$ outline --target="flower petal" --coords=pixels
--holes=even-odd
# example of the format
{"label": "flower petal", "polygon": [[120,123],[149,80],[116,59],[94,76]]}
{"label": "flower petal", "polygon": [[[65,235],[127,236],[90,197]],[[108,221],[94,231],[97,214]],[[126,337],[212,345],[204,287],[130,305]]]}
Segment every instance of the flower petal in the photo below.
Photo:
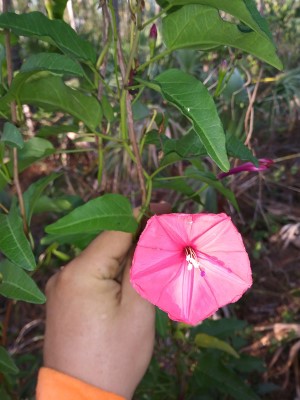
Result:
{"label": "flower petal", "polygon": [[236,302],[252,284],[252,278],[249,260],[240,235],[228,216],[224,214],[196,214],[192,215],[182,214],[169,214],[151,217],[137,245],[131,270],[131,282],[138,293],[163,310],[167,312],[172,319],[195,325],[212,314],[219,308],[231,302]]}

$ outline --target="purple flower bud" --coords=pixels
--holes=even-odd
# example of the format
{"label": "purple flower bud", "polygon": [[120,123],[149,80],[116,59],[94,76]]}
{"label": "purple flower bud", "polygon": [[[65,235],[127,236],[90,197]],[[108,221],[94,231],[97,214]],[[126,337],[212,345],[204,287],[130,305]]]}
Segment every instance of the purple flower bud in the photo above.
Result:
{"label": "purple flower bud", "polygon": [[231,169],[227,172],[223,172],[217,175],[218,179],[222,179],[227,176],[236,174],[242,172],[246,171],[249,172],[256,172],[263,171],[270,168],[272,164],[273,165],[274,161],[270,159],[259,159],[259,166],[257,167],[252,163],[251,162],[247,162],[240,165]]}
{"label": "purple flower bud", "polygon": [[228,66],[227,60],[223,60],[220,65],[220,71],[225,72],[227,72]]}
{"label": "purple flower bud", "polygon": [[150,29],[149,38],[155,40],[156,42],[157,36],[157,28],[155,22],[151,27]]}

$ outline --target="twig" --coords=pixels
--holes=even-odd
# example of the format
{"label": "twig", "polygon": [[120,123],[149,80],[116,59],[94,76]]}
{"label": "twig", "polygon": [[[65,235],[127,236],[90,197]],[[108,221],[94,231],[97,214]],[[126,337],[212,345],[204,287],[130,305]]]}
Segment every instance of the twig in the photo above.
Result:
{"label": "twig", "polygon": [[[99,67],[100,73],[104,78],[106,74],[107,64],[108,55],[109,43],[109,30],[110,16],[108,10],[107,4],[105,1],[102,6],[103,22],[103,29],[102,46],[105,51],[103,54],[103,58],[99,61]],[[99,101],[102,97],[103,89],[103,82],[100,80],[98,87],[98,97]]]}
{"label": "twig", "polygon": [[[27,223],[24,203],[22,191],[20,184],[19,178],[18,165],[18,153],[17,148],[13,148],[13,168],[14,182],[16,189],[18,197],[21,216],[23,221],[23,226],[25,234],[28,236],[29,232]],[[5,43],[7,66],[8,84],[9,88],[13,79],[13,75],[12,54],[10,40],[10,32],[7,30],[5,30]],[[11,102],[11,112],[12,120],[13,124],[17,124],[17,113],[16,106],[15,102]],[[8,0],[3,0],[3,12],[8,12]]]}
{"label": "twig", "polygon": [[144,179],[142,163],[140,154],[136,139],[136,137],[134,129],[133,116],[132,112],[131,101],[129,92],[127,92],[126,97],[127,118],[129,135],[133,147],[133,151],[136,159],[137,172],[141,190],[142,196],[142,202],[145,203],[147,195],[145,183]]}
{"label": "twig", "polygon": [[[147,194],[142,163],[136,137],[134,126],[133,115],[132,110],[131,97],[129,93],[126,89],[126,87],[129,76],[131,65],[130,66],[131,61],[130,61],[126,68],[119,34],[117,31],[117,55],[123,83],[123,88],[121,96],[121,100],[120,105],[123,106],[123,100],[125,95],[125,105],[127,113],[127,123],[129,136],[135,158],[138,176],[142,197],[142,202],[145,203],[147,198]],[[138,44],[138,40],[134,40],[134,41],[129,58],[128,60],[133,60],[136,50]],[[138,35],[138,32],[135,33]],[[123,125],[123,129],[125,128]]]}
{"label": "twig", "polygon": [[9,211],[4,205],[0,203],[0,207],[7,215],[9,212]]}
{"label": "twig", "polygon": [[252,94],[249,100],[249,103],[245,118],[245,128],[246,136],[245,145],[249,145],[253,133],[254,113],[254,108],[253,110],[254,105],[257,95],[261,77],[262,77],[263,69],[262,67],[259,72],[259,75]]}

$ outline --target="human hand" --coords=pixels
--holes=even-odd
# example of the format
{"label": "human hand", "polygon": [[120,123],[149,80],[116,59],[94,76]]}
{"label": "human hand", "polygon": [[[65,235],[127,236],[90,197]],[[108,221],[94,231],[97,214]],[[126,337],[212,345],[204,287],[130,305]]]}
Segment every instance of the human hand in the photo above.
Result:
{"label": "human hand", "polygon": [[[155,310],[153,306],[138,295],[131,286],[129,280],[129,271],[131,263],[132,249],[132,235],[124,232],[107,231],[98,236],[80,255],[50,279],[46,287],[47,301],[47,307],[46,328],[44,350],[44,365],[107,391],[113,392],[130,400],[136,388],[146,371],[152,356],[154,341]],[[156,209],[159,213],[168,212],[165,206],[156,205]]]}

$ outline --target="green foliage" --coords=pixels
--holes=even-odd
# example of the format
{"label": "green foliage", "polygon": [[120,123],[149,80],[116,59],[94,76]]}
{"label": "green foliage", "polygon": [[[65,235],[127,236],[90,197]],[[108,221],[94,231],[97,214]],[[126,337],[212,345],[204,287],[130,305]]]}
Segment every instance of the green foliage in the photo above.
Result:
{"label": "green foliage", "polygon": [[42,194],[44,190],[48,185],[48,184],[52,182],[60,176],[59,174],[52,174],[47,177],[43,178],[42,178],[36,182],[31,185],[23,195],[26,217],[28,223],[29,225],[33,214],[35,210],[36,205]]}
{"label": "green foliage", "polygon": [[35,269],[36,265],[34,257],[29,243],[24,233],[23,229],[22,220],[20,216],[17,208],[13,206],[10,211],[8,215],[0,214],[0,251],[11,261],[18,266],[27,270],[31,271]]}
{"label": "green foliage", "polygon": [[229,170],[229,164],[225,147],[225,137],[222,125],[213,101],[206,88],[201,82],[189,75],[184,73],[179,70],[171,69],[156,77],[155,82],[159,84],[163,95],[168,101],[177,106],[184,115],[191,120],[196,133],[198,134],[208,153],[221,169],[225,171]]}
{"label": "green foliage", "polygon": [[19,371],[16,365],[7,351],[1,345],[0,348],[0,371],[6,375],[6,374],[10,375],[11,374],[17,374]]}
{"label": "green foliage", "polygon": [[84,76],[84,71],[80,65],[70,57],[56,53],[39,53],[31,56],[23,63],[20,72],[45,71],[49,71],[58,74],[64,75],[68,75],[82,77]]}
{"label": "green foliage", "polygon": [[19,130],[12,124],[8,122],[6,122],[4,126],[3,135],[2,134],[1,141],[2,141],[6,144],[12,147],[17,147],[15,148],[22,149],[24,146],[24,142],[21,134]]}
{"label": "green foliage", "polygon": [[213,336],[208,335],[204,333],[198,333],[195,338],[195,342],[197,346],[207,348],[211,348],[221,350],[226,352],[237,358],[239,358],[239,357],[238,353],[234,350],[232,346],[231,346],[227,343]]}
{"label": "green foliage", "polygon": [[77,35],[75,31],[66,23],[60,20],[50,20],[40,12],[34,12],[20,15],[12,13],[3,13],[0,17],[0,27],[3,28],[10,29],[15,34],[19,36],[38,37],[42,40],[50,40],[50,42],[59,48],[62,52],[75,58],[81,60],[94,64],[96,61],[96,56],[95,51],[92,45]]}
{"label": "green foliage", "polygon": [[7,260],[0,263],[0,273],[2,277],[2,280],[0,284],[0,294],[8,298],[16,300],[20,300],[32,303],[43,304],[46,300],[44,294],[39,290],[35,282],[23,270],[19,268],[15,268],[15,266]]}
{"label": "green foliage", "polygon": [[92,200],[79,207],[53,224],[46,227],[46,232],[52,234],[68,234],[89,233],[104,230],[116,230],[134,233],[137,228],[137,223],[133,216],[131,206],[128,200],[122,196],[114,194],[107,194],[103,196]]}
{"label": "green foliage", "polygon": [[[171,199],[173,211],[223,211],[222,199],[227,199],[237,211],[239,207],[234,191],[217,179],[219,170],[228,171],[233,160],[251,161],[258,166],[258,160],[244,143],[244,116],[253,88],[248,82],[248,68],[256,76],[260,66],[255,57],[267,63],[270,73],[282,68],[267,22],[259,13],[253,0],[176,0],[156,1],[167,11],[156,16],[148,15],[146,9],[131,10],[130,17],[130,29],[124,28],[118,45],[116,33],[119,22],[112,13],[107,38],[95,9],[90,7],[92,31],[89,36],[84,29],[78,29],[79,35],[63,19],[67,0],[46,0],[45,4],[49,18],[39,12],[0,14],[0,28],[11,31],[11,45],[18,44],[20,50],[14,71],[7,71],[5,60],[5,41],[0,39],[0,114],[5,121],[0,141],[0,295],[16,301],[43,303],[46,299],[37,284],[45,267],[67,261],[82,250],[103,230],[117,230],[133,233],[138,232],[138,224],[133,215],[132,206],[142,205],[139,221],[153,199]],[[257,359],[238,352],[244,337],[245,322],[233,319],[209,320],[193,328],[170,322],[166,314],[157,309],[156,327],[161,351],[153,361],[137,395],[139,399],[173,399],[183,394],[186,400],[222,398],[258,399],[249,377],[253,373],[263,371],[263,366]],[[5,387],[17,388],[23,379],[7,351],[0,346],[0,370],[5,376]],[[296,92],[290,91],[297,77],[296,71],[292,78],[284,74],[277,80],[277,90],[289,94],[288,104]],[[151,53],[147,42],[149,27],[155,21],[161,30]],[[31,398],[34,382],[16,391],[15,398]],[[250,56],[242,59],[228,47],[243,51]],[[11,398],[1,387],[0,398]],[[37,270],[36,259],[40,270],[33,275],[25,271]],[[12,83],[8,77],[8,72],[12,73]],[[240,119],[237,128],[236,113]],[[81,8],[89,7],[83,2]]]}
{"label": "green foliage", "polygon": [[67,3],[68,0],[45,0],[45,5],[50,19],[63,19],[63,16]]}
{"label": "green foliage", "polygon": [[[253,31],[247,32],[243,32],[234,24],[225,21],[220,17],[217,9],[210,7],[192,4],[183,7],[173,13],[169,14],[163,21],[163,37],[167,48],[174,50],[189,47],[201,49],[210,49],[220,45],[226,45],[231,46],[252,54],[264,61],[281,70],[283,65],[276,54],[276,50],[270,39]],[[203,30],[203,26],[208,27]]]}
{"label": "green foliage", "polygon": [[259,13],[253,0],[186,0],[188,1],[180,0],[167,0],[166,4],[167,3],[174,6],[179,5],[181,6],[191,4],[199,4],[212,7],[226,12],[231,15],[235,17],[240,21],[258,33],[267,37],[272,41],[272,35],[265,19]]}

